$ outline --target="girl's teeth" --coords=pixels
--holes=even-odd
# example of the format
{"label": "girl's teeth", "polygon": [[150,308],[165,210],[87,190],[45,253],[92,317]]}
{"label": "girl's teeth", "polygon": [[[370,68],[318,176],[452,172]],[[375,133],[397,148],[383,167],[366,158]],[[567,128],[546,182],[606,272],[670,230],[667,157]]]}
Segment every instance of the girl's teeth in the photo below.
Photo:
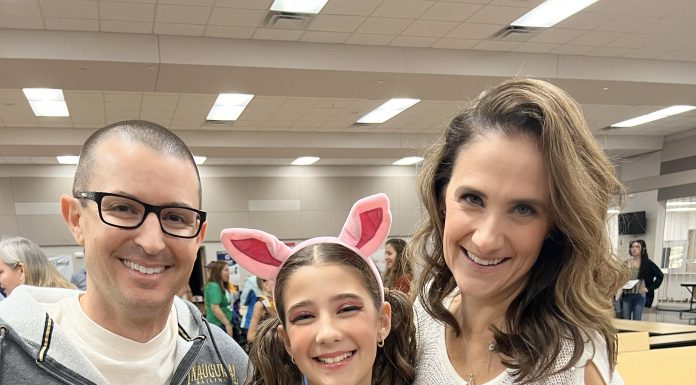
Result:
{"label": "girl's teeth", "polygon": [[503,258],[495,259],[491,259],[485,260],[487,259],[481,259],[477,257],[473,254],[468,252],[469,259],[476,263],[480,265],[487,266],[494,265],[498,264],[503,261]]}
{"label": "girl's teeth", "polygon": [[341,355],[334,357],[330,358],[326,358],[318,357],[318,360],[326,364],[334,364],[342,361],[352,356],[352,353],[348,352],[350,353],[345,353]]}
{"label": "girl's teeth", "polygon": [[157,274],[162,272],[166,269],[163,267],[145,267],[141,265],[131,262],[132,261],[123,260],[123,264],[127,267],[134,270],[138,271],[141,273],[150,275],[155,274]]}

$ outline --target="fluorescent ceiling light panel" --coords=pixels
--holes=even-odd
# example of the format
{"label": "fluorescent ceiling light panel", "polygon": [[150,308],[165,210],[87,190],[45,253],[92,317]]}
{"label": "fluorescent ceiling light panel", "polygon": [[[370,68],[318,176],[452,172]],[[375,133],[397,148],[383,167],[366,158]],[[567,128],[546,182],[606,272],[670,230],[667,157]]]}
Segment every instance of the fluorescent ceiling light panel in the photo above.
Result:
{"label": "fluorescent ceiling light panel", "polygon": [[63,93],[61,89],[35,88],[24,88],[23,91],[36,117],[69,117],[69,112],[65,102]]}
{"label": "fluorescent ceiling light panel", "polygon": [[362,124],[378,124],[383,123],[388,120],[421,101],[419,99],[397,98],[393,98],[383,104],[365,115],[358,120],[357,123]]}
{"label": "fluorescent ceiling light panel", "polygon": [[316,163],[321,158],[317,157],[310,156],[307,156],[303,157],[299,157],[290,164],[295,165],[310,165]]}
{"label": "fluorescent ceiling light panel", "polygon": [[598,0],[547,0],[510,24],[511,26],[530,27],[536,27],[547,28],[552,26],[569,17],[596,2]]}
{"label": "fluorescent ceiling light panel", "polygon": [[206,119],[208,120],[227,121],[233,121],[237,119],[245,109],[249,102],[253,99],[254,95],[248,94],[224,93],[226,94],[219,94]]}
{"label": "fluorescent ceiling light panel", "polygon": [[413,156],[411,157],[405,157],[393,162],[393,165],[412,165],[420,162],[425,158],[417,156]]}
{"label": "fluorescent ceiling light panel", "polygon": [[78,164],[79,158],[79,156],[56,156],[57,161],[61,164],[75,165]]}
{"label": "fluorescent ceiling light panel", "polygon": [[696,106],[684,105],[677,105],[666,108],[644,115],[624,121],[611,125],[611,127],[632,127],[650,122],[661,119],[678,114],[696,109]]}
{"label": "fluorescent ceiling light panel", "polygon": [[193,156],[195,164],[198,165],[204,164],[207,159],[207,157],[203,156]]}
{"label": "fluorescent ceiling light panel", "polygon": [[689,202],[683,201],[681,202],[667,202],[666,205],[671,207],[672,206],[687,206],[696,205],[696,202]]}
{"label": "fluorescent ceiling light panel", "polygon": [[665,210],[668,212],[687,212],[696,211],[696,208],[684,207],[680,208],[672,208]]}
{"label": "fluorescent ceiling light panel", "polygon": [[323,8],[328,1],[329,0],[275,0],[270,9],[271,11],[295,13],[318,14]]}

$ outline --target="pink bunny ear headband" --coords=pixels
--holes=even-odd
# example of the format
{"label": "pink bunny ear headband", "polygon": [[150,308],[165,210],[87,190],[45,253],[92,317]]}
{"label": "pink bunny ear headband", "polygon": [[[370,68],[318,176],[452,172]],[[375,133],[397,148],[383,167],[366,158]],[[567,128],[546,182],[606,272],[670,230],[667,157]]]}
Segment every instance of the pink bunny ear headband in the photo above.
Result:
{"label": "pink bunny ear headband", "polygon": [[274,281],[284,262],[296,252],[307,246],[320,243],[337,243],[350,249],[366,261],[375,276],[378,283],[382,302],[384,302],[384,290],[380,274],[370,256],[378,249],[389,233],[391,222],[391,214],[389,208],[389,198],[381,193],[360,199],[354,204],[344,225],[338,237],[318,237],[309,239],[291,248],[286,245],[271,234],[258,230],[242,228],[232,228],[224,229],[221,233],[221,242],[232,258],[242,267],[253,274],[263,279]]}

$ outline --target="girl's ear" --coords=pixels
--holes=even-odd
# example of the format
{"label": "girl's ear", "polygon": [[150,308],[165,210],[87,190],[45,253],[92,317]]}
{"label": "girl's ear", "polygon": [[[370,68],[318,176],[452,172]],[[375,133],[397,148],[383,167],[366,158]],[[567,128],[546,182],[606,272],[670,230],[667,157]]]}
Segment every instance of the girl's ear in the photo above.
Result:
{"label": "girl's ear", "polygon": [[272,235],[259,230],[239,228],[224,229],[221,233],[221,242],[230,255],[239,265],[253,274],[263,279],[274,281],[280,266],[290,255],[291,249]]}
{"label": "girl's ear", "polygon": [[382,303],[380,308],[379,323],[378,336],[378,340],[385,340],[389,334],[391,330],[391,305],[386,301]]}
{"label": "girl's ear", "polygon": [[282,324],[277,325],[277,330],[279,335],[283,341],[285,348],[286,352],[292,357],[290,341],[286,331]]}
{"label": "girl's ear", "polygon": [[389,200],[386,194],[382,193],[366,197],[356,202],[352,208],[338,238],[347,244],[361,251],[363,255],[369,256],[379,249],[389,233],[391,222],[391,214],[389,208]]}

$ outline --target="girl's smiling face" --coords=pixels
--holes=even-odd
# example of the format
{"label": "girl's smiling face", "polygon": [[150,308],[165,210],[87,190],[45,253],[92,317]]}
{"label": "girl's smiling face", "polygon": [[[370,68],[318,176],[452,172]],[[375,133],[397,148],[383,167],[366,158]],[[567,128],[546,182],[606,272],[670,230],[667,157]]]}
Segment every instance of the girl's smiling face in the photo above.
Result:
{"label": "girl's smiling face", "polygon": [[389,304],[385,303],[376,306],[358,270],[350,267],[334,264],[318,264],[301,267],[294,271],[287,281],[283,292],[284,313],[285,317],[285,326],[279,326],[279,333],[283,337],[287,351],[293,358],[300,371],[307,377],[310,385],[370,385],[373,365],[377,351],[377,343],[386,338],[390,329],[391,313]]}

